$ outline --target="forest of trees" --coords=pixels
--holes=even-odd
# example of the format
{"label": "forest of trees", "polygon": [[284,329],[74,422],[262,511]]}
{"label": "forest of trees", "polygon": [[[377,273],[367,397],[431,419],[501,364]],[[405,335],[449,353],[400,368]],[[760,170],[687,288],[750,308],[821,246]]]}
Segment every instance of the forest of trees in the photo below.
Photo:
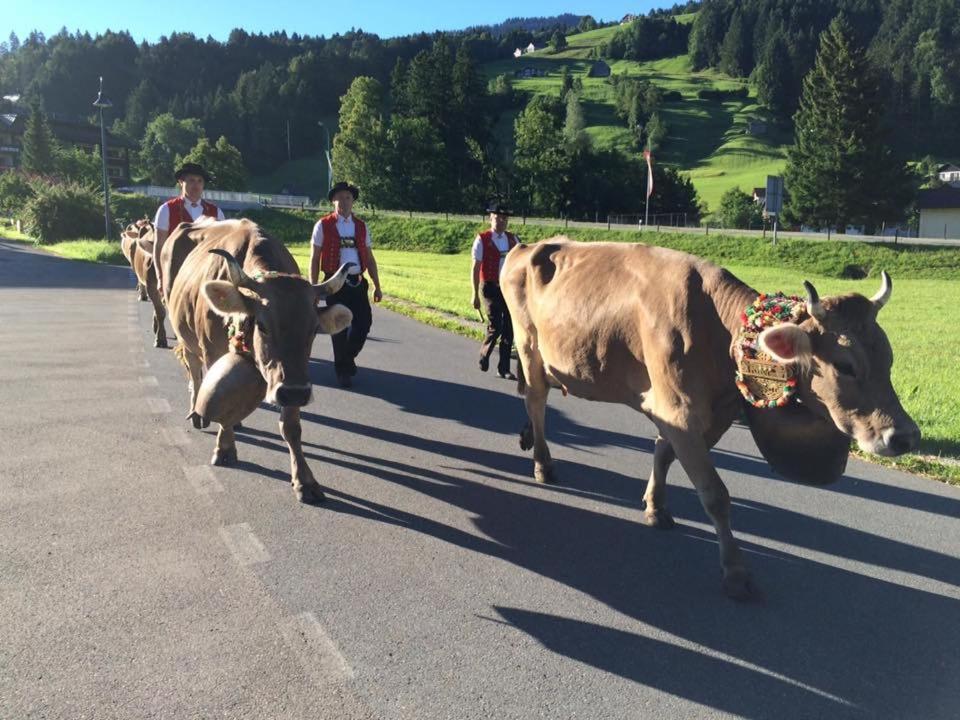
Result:
{"label": "forest of trees", "polygon": [[[599,25],[590,15],[515,20],[470,30],[383,39],[360,30],[325,38],[282,33],[266,35],[234,30],[225,42],[179,33],[140,45],[126,32],[38,34],[0,42],[0,90],[48,113],[91,118],[96,75],[105,75],[105,91],[115,105],[107,114],[114,132],[138,144],[137,177],[168,183],[176,161],[190,154],[220,164],[223,180],[237,183],[271,172],[288,160],[317,155],[326,140],[320,122],[337,131],[332,145],[336,174],[364,184],[364,199],[377,205],[429,210],[474,210],[489,193],[510,195],[522,211],[585,217],[602,211],[629,212],[637,210],[646,170],[637,153],[644,147],[656,148],[668,131],[657,108],[669,97],[651,82],[611,77],[617,114],[632,131],[632,145],[609,152],[593,148],[585,131],[581,78],[564,75],[559,97],[535,97],[514,91],[509,73],[487,82],[480,65],[504,58],[530,43],[562,49],[566,32],[591,30]],[[842,130],[877,141],[873,149],[896,169],[894,180],[876,189],[888,197],[872,200],[874,215],[903,201],[903,159],[955,154],[960,138],[960,5],[954,0],[705,0],[657,10],[617,29],[601,52],[610,58],[645,59],[689,53],[694,69],[713,67],[736,77],[749,78],[760,100],[788,129],[795,120],[820,133],[826,143],[843,142]],[[697,196],[686,177],[660,168],[653,211],[699,213]],[[800,142],[793,150],[789,175],[816,195],[829,168],[804,165]],[[837,215],[804,201],[800,189],[792,206],[798,220],[814,215],[823,222],[864,216],[858,200]],[[826,93],[861,93],[851,104],[858,110],[827,128],[817,122],[830,102]],[[823,32],[842,16],[844,47],[815,72]],[[59,153],[56,166],[63,174],[92,174],[82,158]],[[851,57],[859,70],[841,73],[829,65]],[[515,117],[512,136],[503,133],[503,114]],[[826,87],[834,74],[848,80],[844,88]],[[693,23],[677,21],[676,14],[697,11]],[[316,196],[318,187],[297,189]]]}
{"label": "forest of trees", "polygon": [[960,4],[953,0],[704,0],[693,24],[689,39],[689,52],[695,69],[714,67],[735,76],[752,78],[757,87],[759,99],[787,121],[798,108],[802,80],[813,67],[821,33],[841,14],[848,25],[855,45],[865,48],[869,65],[881,76],[885,121],[898,135],[897,149],[915,156],[955,152],[960,140],[960,124],[956,121],[960,107]]}

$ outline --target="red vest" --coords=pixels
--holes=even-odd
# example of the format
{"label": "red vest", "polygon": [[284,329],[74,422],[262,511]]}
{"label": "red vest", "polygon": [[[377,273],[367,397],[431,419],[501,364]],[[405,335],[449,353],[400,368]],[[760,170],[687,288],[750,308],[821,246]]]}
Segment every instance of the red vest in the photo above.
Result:
{"label": "red vest", "polygon": [[[182,222],[190,223],[195,222],[185,206],[183,196],[169,199],[165,204],[168,208],[169,216],[169,222],[168,231],[171,232]],[[217,206],[201,198],[201,203],[203,211],[202,214],[216,219],[218,218],[218,210]]]}
{"label": "red vest", "polygon": [[[494,243],[492,230],[488,230],[479,234],[482,246],[482,260],[480,276],[482,281],[487,282],[498,282],[499,278],[501,253]],[[508,253],[518,242],[516,236],[509,232],[505,232],[508,242]]]}
{"label": "red vest", "polygon": [[[321,271],[327,275],[335,274],[340,266],[341,240],[337,225],[337,213],[333,212],[323,217],[320,222],[323,234],[323,243],[321,251]],[[365,223],[354,215],[355,235],[354,240],[360,263],[361,273],[366,271],[367,263],[367,247],[366,243],[367,233]]]}

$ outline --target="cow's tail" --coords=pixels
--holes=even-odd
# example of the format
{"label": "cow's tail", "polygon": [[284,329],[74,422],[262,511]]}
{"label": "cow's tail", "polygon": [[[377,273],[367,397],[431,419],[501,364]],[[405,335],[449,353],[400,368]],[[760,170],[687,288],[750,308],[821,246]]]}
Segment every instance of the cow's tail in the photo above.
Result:
{"label": "cow's tail", "polygon": [[517,367],[517,376],[518,380],[517,391],[519,396],[525,396],[527,386],[522,361],[518,360]]}
{"label": "cow's tail", "polygon": [[173,354],[189,372],[189,365],[187,361],[186,354],[186,349],[183,342],[178,342],[173,349]]}

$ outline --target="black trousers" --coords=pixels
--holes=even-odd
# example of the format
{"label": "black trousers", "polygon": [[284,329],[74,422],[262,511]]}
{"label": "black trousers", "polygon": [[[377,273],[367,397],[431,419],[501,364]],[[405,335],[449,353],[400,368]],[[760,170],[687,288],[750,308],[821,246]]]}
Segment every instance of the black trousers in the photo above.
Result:
{"label": "black trousers", "polygon": [[346,284],[336,293],[326,298],[327,306],[342,305],[351,310],[353,317],[351,325],[346,329],[332,336],[335,367],[337,374],[351,374],[356,371],[355,359],[363,347],[372,325],[372,312],[368,294],[369,284],[365,276],[357,286]]}
{"label": "black trousers", "polygon": [[489,282],[484,282],[482,288],[482,302],[488,323],[487,332],[481,348],[481,358],[489,359],[496,345],[499,345],[499,353],[498,372],[505,374],[510,372],[511,356],[513,341],[513,331],[511,318],[500,288],[499,283]]}

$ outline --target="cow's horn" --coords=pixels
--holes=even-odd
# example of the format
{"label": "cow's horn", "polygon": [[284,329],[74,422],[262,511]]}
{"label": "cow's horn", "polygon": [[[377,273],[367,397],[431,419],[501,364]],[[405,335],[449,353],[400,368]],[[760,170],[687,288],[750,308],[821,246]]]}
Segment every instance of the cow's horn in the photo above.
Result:
{"label": "cow's horn", "polygon": [[807,295],[807,308],[808,314],[818,320],[823,320],[826,313],[822,306],[817,290],[810,281],[804,280],[803,282]]}
{"label": "cow's horn", "polygon": [[355,267],[355,263],[344,263],[337,271],[337,272],[324,282],[315,286],[316,297],[321,298],[334,294],[342,288],[347,278],[349,269]]}
{"label": "cow's horn", "polygon": [[879,311],[889,300],[892,292],[892,280],[886,271],[881,271],[882,284],[880,290],[870,299]]}
{"label": "cow's horn", "polygon": [[225,260],[231,282],[237,287],[249,287],[253,282],[246,274],[235,257],[223,249],[216,248],[209,250],[209,253],[221,256]]}

